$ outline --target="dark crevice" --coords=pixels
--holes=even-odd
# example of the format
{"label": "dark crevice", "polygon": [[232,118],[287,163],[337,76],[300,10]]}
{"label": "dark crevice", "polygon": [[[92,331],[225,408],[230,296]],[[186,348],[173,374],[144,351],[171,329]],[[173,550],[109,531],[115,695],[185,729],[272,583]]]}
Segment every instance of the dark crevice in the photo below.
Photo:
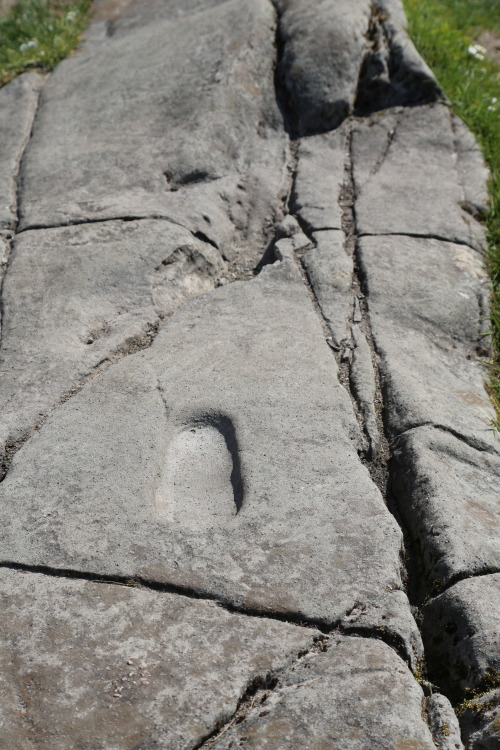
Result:
{"label": "dark crevice", "polygon": [[90,582],[131,587],[137,587],[159,592],[174,594],[192,599],[216,602],[224,610],[236,614],[282,622],[316,630],[323,634],[329,634],[335,630],[337,623],[332,623],[324,619],[319,620],[308,618],[299,612],[285,612],[241,606],[207,591],[177,584],[165,583],[139,577],[131,577],[88,572],[65,568],[60,568],[43,565],[32,565],[9,561],[0,561],[0,568],[73,580],[84,580]]}
{"label": "dark crevice", "polygon": [[244,722],[247,716],[254,707],[262,705],[267,699],[270,694],[278,687],[279,681],[277,676],[270,671],[267,675],[254,677],[249,683],[237,703],[235,712],[230,716],[223,717],[216,722],[215,726],[211,732],[203,737],[197,744],[193,746],[192,750],[198,750],[213,747],[226,732],[234,726]]}
{"label": "dark crevice", "polygon": [[276,56],[274,75],[274,83],[276,102],[281,115],[285,130],[291,140],[296,140],[299,136],[297,119],[293,100],[286,84],[284,64],[285,43],[283,38],[281,24],[281,11],[278,3],[270,0],[275,10],[276,24],[275,40]]}
{"label": "dark crevice", "polygon": [[282,677],[292,670],[305,658],[313,654],[325,653],[328,649],[328,639],[324,636],[317,636],[314,640],[312,646],[299,652],[294,660],[280,669],[269,672],[265,675],[254,677],[248,684],[246,689],[238,701],[235,712],[230,716],[219,720],[212,731],[193,747],[192,750],[206,749],[214,746],[229,729],[244,722],[253,709],[263,705],[272,692],[282,687]]}
{"label": "dark crevice", "polygon": [[179,222],[165,215],[152,213],[148,215],[120,215],[105,217],[88,217],[58,222],[60,223],[47,223],[29,224],[16,231],[16,235],[29,231],[33,231],[47,229],[55,229],[68,228],[79,225],[124,221],[125,222],[155,220],[165,221],[172,224],[179,226],[194,234],[190,228]]}
{"label": "dark crevice", "polygon": [[411,665],[411,659],[403,637],[399,635],[396,631],[390,631],[385,628],[374,628],[352,627],[346,628],[339,626],[336,630],[337,633],[349,637],[358,637],[378,640],[384,643],[397,653],[401,660],[409,666]]}
{"label": "dark crevice", "polygon": [[274,264],[276,261],[275,248],[277,236],[273,236],[268,243],[260,260],[255,267],[254,272],[255,275],[259,275],[262,270],[265,266]]}
{"label": "dark crevice", "polygon": [[192,232],[193,236],[203,242],[209,244],[213,247],[218,250],[219,248],[216,242],[214,241],[210,238],[204,233],[200,231],[196,231],[198,232]]}
{"label": "dark crevice", "polygon": [[212,182],[221,179],[216,175],[212,175],[205,170],[195,170],[177,177],[171,172],[171,171],[167,170],[163,173],[167,182],[170,186],[171,191],[174,192],[183,187],[187,187],[198,184]]}
{"label": "dark crevice", "polygon": [[[421,540],[415,539],[412,531],[404,521],[399,505],[401,501],[409,502],[408,494],[400,497],[395,485],[396,477],[392,452],[397,438],[391,439],[391,431],[383,412],[379,415],[380,433],[384,448],[382,459],[382,474],[385,485],[384,495],[388,508],[398,523],[403,535],[404,544],[402,552],[402,575],[415,619],[420,630],[422,626],[422,600],[421,591],[423,564],[423,552]],[[421,237],[425,239],[436,239],[472,247],[466,243],[438,236],[392,233],[373,235],[359,233],[356,228],[355,189],[351,163],[349,186],[352,193],[353,218],[355,239],[354,246],[355,271],[363,296],[360,302],[367,338],[374,355],[373,360],[377,389],[383,403],[387,402],[388,386],[384,380],[383,371],[380,366],[380,353],[377,348],[372,332],[368,305],[369,297],[369,290],[363,268],[358,241],[361,236],[398,236]],[[471,447],[487,452],[495,453],[494,448],[479,440],[465,436],[446,426],[431,424],[430,426],[450,433]],[[441,593],[458,581],[468,577],[466,574],[457,574],[435,593]],[[425,655],[421,669],[421,679],[425,679],[428,674],[433,674],[433,663],[427,663]],[[393,143],[394,133],[389,135],[385,156]],[[476,575],[484,575],[494,571],[486,568]],[[350,147],[347,159],[352,162]],[[410,429],[426,425],[422,424]]]}
{"label": "dark crevice", "polygon": [[[465,434],[448,426],[428,421],[412,425],[391,439],[391,446],[399,439],[409,433],[423,428],[428,427],[448,433],[471,448],[480,452],[489,453],[495,456],[500,456],[500,452],[493,446],[479,439]],[[493,426],[490,431],[495,432]]]}
{"label": "dark crevice", "polygon": [[391,148],[395,140],[396,136],[397,129],[401,119],[401,114],[398,114],[396,124],[393,128],[388,131],[386,144],[384,149],[373,168],[371,172],[372,176],[379,172],[388,155]]}
{"label": "dark crevice", "polygon": [[[281,210],[277,213],[281,214],[281,218],[292,217],[297,220],[297,223],[301,226],[296,216],[289,211],[289,206],[291,201],[297,172],[298,154],[298,142],[289,139],[288,144],[289,155],[288,170],[288,187],[283,196]],[[254,274],[258,275],[265,266],[274,264],[277,260],[276,253],[276,242],[289,236],[289,232],[284,228],[283,224],[275,225],[274,232],[268,243],[260,260],[254,270]]]}
{"label": "dark crevice", "polygon": [[290,611],[284,612],[262,608],[250,608],[235,603],[208,591],[178,584],[160,582],[140,577],[104,574],[43,565],[33,565],[10,561],[0,561],[0,569],[9,570],[71,580],[77,580],[106,585],[118,585],[130,588],[139,588],[161,593],[173,594],[196,600],[214,602],[222,609],[233,614],[285,623],[307,629],[318,631],[317,641],[324,641],[326,636],[339,635],[348,638],[360,638],[382,641],[398,654],[403,661],[409,665],[410,660],[402,638],[395,632],[380,627],[364,628],[343,627],[339,621],[329,621],[325,618],[318,619],[305,617],[303,613]]}
{"label": "dark crevice", "polygon": [[34,434],[38,432],[55,410],[71,398],[76,395],[91,381],[103,373],[113,364],[125,357],[150,347],[159,331],[161,320],[147,324],[144,330],[135,336],[129,338],[120,346],[94,366],[89,373],[68,389],[57,401],[53,406],[40,416],[38,420],[25,432],[12,438],[6,443],[0,465],[0,483],[4,480],[8,472],[15,454]]}
{"label": "dark crevice", "polygon": [[[404,521],[393,489],[394,478],[392,474],[392,447],[389,428],[384,417],[387,396],[380,363],[380,353],[377,348],[372,329],[368,303],[369,291],[363,271],[358,241],[359,237],[356,224],[356,192],[353,171],[352,148],[352,129],[347,136],[345,181],[341,201],[344,217],[344,232],[346,232],[347,244],[351,246],[354,263],[354,292],[360,291],[359,307],[362,319],[361,327],[372,354],[372,362],[376,396],[379,408],[375,410],[380,441],[379,451],[375,457],[364,457],[373,480],[379,488],[389,510],[400,527],[403,537],[403,543],[401,551],[401,577],[418,626],[420,627],[420,612],[415,605],[415,599],[413,595],[420,572],[419,560],[411,534]],[[398,644],[393,642],[388,644],[395,648]],[[392,639],[398,640],[398,636],[393,634]]]}
{"label": "dark crevice", "polygon": [[368,237],[407,237],[419,239],[431,239],[467,247],[472,250],[479,253],[482,258],[484,258],[485,253],[475,245],[458,238],[452,239],[448,237],[435,234],[421,233],[399,232],[372,233],[364,232],[360,232],[358,235],[359,238]]}
{"label": "dark crevice", "polygon": [[437,597],[454,587],[457,584],[462,581],[490,576],[500,573],[500,566],[492,566],[484,565],[481,569],[470,572],[466,571],[461,571],[450,577],[445,584],[435,586],[431,596],[425,603],[427,603]]}
{"label": "dark crevice", "polygon": [[[305,284],[308,290],[322,327],[325,339],[331,350],[337,365],[337,377],[339,382],[349,395],[354,413],[362,434],[365,433],[363,421],[358,403],[352,389],[349,374],[349,365],[347,360],[345,354],[352,345],[351,342],[341,342],[345,346],[343,353],[334,345],[328,323],[320,304],[306,266],[299,256],[300,267]],[[363,459],[368,449],[364,443],[358,447],[358,454]]]}
{"label": "dark crevice", "polygon": [[[383,400],[379,367],[379,358],[375,347],[368,308],[366,283],[361,274],[355,211],[356,195],[351,152],[352,144],[352,129],[346,134],[344,182],[339,199],[342,210],[342,227],[345,237],[345,248],[348,255],[353,261],[352,295],[351,336],[355,324],[365,339],[370,351],[375,395],[375,402],[373,406],[373,414],[376,423],[377,437],[373,436],[367,428],[367,415],[364,415],[363,423],[367,440],[367,449],[361,458],[368,469],[373,480],[380,490],[388,505],[388,471],[387,467],[390,455],[389,446],[382,418]],[[348,374],[354,399],[358,402],[360,414],[364,412],[357,390],[352,381],[352,351],[355,345],[351,340],[351,350],[348,361]]]}
{"label": "dark crevice", "polygon": [[423,66],[419,69],[408,57],[407,45],[412,43],[406,38],[406,45],[402,40],[402,36],[406,33],[403,29],[397,30],[391,22],[390,15],[381,3],[373,2],[371,8],[371,14],[366,35],[366,51],[360,70],[354,113],[358,116],[367,116],[379,111],[398,106],[411,107],[442,100],[444,96],[437,82]]}

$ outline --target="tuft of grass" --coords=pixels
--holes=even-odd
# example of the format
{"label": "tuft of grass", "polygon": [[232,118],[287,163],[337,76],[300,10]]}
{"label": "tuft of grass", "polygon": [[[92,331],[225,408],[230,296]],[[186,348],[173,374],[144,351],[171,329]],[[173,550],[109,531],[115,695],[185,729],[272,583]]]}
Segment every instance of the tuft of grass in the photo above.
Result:
{"label": "tuft of grass", "polygon": [[47,71],[51,70],[75,49],[87,24],[90,0],[20,0],[12,9],[0,16],[0,87],[22,72],[35,68]]}
{"label": "tuft of grass", "polygon": [[500,63],[483,55],[481,51],[472,47],[483,32],[489,32],[500,38],[500,3],[496,0],[404,0],[410,36],[422,55],[433,70],[453,109],[475,135],[481,146],[491,172],[490,185],[490,209],[486,218],[489,245],[488,264],[492,285],[491,318],[494,356],[490,366],[490,394],[497,410],[496,428],[500,430]]}

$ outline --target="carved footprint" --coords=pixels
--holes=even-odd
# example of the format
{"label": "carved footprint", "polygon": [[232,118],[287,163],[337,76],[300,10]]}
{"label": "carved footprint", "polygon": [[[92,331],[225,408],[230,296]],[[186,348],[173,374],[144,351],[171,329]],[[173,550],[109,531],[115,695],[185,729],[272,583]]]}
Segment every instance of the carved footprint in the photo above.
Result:
{"label": "carved footprint", "polygon": [[242,504],[242,485],[237,443],[233,424],[228,417],[211,415],[198,418],[176,435],[170,446],[164,480],[156,492],[156,511],[165,519],[174,524],[198,530],[222,525],[237,514]]}

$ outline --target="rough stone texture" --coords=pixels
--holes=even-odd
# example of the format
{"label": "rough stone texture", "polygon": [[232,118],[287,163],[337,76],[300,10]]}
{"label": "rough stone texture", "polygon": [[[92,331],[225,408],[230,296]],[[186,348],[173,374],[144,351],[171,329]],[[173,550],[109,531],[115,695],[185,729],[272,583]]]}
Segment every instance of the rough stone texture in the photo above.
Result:
{"label": "rough stone texture", "polygon": [[310,0],[278,0],[277,4],[281,11],[279,31],[283,52],[278,71],[291,102],[298,132],[302,135],[333,129],[353,112],[360,70],[365,50],[365,39],[370,17],[370,3],[366,0],[354,3],[350,0],[317,0],[312,14]]}
{"label": "rough stone texture", "polygon": [[362,415],[366,431],[369,439],[371,455],[376,456],[380,446],[380,437],[378,429],[375,407],[376,397],[376,386],[374,376],[374,369],[371,351],[365,335],[360,325],[355,323],[352,327],[353,342],[354,346],[350,371],[350,379],[352,389]]}
{"label": "rough stone texture", "polygon": [[[115,750],[244,746],[283,748],[461,748],[457,724],[449,702],[425,681],[426,699],[400,657],[422,676],[423,647],[404,586],[416,603],[437,595],[425,608],[428,677],[452,694],[498,686],[498,612],[500,443],[494,438],[480,357],[489,355],[488,289],[482,263],[487,172],[473,137],[442,103],[436,82],[407,37],[401,0],[274,0],[162,0],[99,0],[82,48],[50,76],[34,116],[40,77],[26,75],[0,92],[0,241],[3,332],[0,439],[6,444],[0,498],[0,590],[2,600],[0,746],[13,750],[80,748]],[[471,748],[492,747],[498,734],[497,695],[468,704],[461,719]],[[272,618],[309,624],[309,629],[273,622]]]}
{"label": "rough stone texture", "polygon": [[29,137],[40,91],[44,78],[36,72],[22,74],[0,90],[0,230],[13,227],[17,220],[17,181],[16,183],[20,160]]}
{"label": "rough stone texture", "polygon": [[242,3],[238,0],[201,3],[196,0],[153,1],[133,4],[121,19],[96,22],[90,27],[82,50],[59,65],[44,90],[23,170],[24,187],[21,204],[21,227],[59,225],[79,221],[128,217],[166,217],[206,236],[229,254],[242,244],[252,261],[257,261],[265,245],[264,238],[286,190],[287,142],[276,105],[273,78],[275,19],[269,0]]}
{"label": "rough stone texture", "polygon": [[344,178],[344,168],[346,141],[346,129],[342,127],[333,132],[302,139],[297,152],[297,167],[290,207],[300,218],[310,232],[328,229],[342,229],[342,212],[339,202],[339,196]]}
{"label": "rough stone texture", "polygon": [[408,669],[389,647],[379,641],[337,637],[332,640],[326,653],[309,653],[281,677],[276,688],[264,702],[257,702],[238,724],[227,729],[213,745],[218,750],[244,746],[248,748],[291,750],[298,747],[308,749],[341,747],[347,750],[398,750],[408,748],[436,750],[431,735],[422,715],[423,693]]}
{"label": "rough stone texture", "polygon": [[117,585],[54,578],[5,570],[0,572],[0,681],[2,697],[0,704],[0,747],[11,750],[64,750],[82,747],[103,750],[162,747],[166,750],[189,750],[235,712],[239,699],[256,678],[264,681],[269,673],[294,663],[299,653],[311,647],[318,631],[258,618],[250,618],[226,612],[214,603]]}
{"label": "rough stone texture", "polygon": [[335,129],[354,111],[364,114],[389,107],[433,101],[443,96],[430,70],[417,52],[405,30],[406,20],[400,0],[385,0],[375,6],[364,0],[354,3],[348,0],[317,0],[312,14],[309,0],[274,0],[280,14],[279,33],[282,51],[278,74],[285,92],[284,98],[289,102],[296,130],[301,136]]}
{"label": "rough stone texture", "polygon": [[314,233],[315,247],[304,254],[303,263],[309,279],[332,337],[333,344],[338,347],[349,336],[349,321],[352,315],[352,288],[353,262],[344,249],[345,238],[343,233],[339,231],[325,231]]}
{"label": "rough stone texture", "polygon": [[434,693],[427,699],[426,706],[427,721],[433,737],[434,742],[439,750],[464,750],[461,738],[461,734],[458,719],[449,700],[444,696],[438,693]]}
{"label": "rough stone texture", "polygon": [[468,750],[498,750],[500,742],[500,690],[494,690],[468,703],[466,708],[461,718],[462,733]]}
{"label": "rough stone texture", "polygon": [[472,216],[461,207],[464,197],[456,165],[457,155],[453,130],[448,107],[440,104],[388,111],[356,122],[353,130],[352,145],[353,172],[356,194],[356,220],[359,234],[406,234],[425,237],[434,237],[468,245],[477,249],[485,248],[484,231]]}
{"label": "rough stone texture", "polygon": [[418,53],[406,30],[407,23],[401,0],[380,0],[372,8],[370,22],[367,35],[367,48],[360,75],[357,93],[356,112],[364,114],[400,105],[414,105],[420,103],[434,101],[443,97],[442,93],[431,71]]}
{"label": "rough stone texture", "polygon": [[461,120],[457,117],[452,115],[451,121],[455,139],[455,146],[457,154],[457,167],[460,181],[463,191],[464,205],[471,213],[482,215],[487,211],[489,200],[487,185],[489,171],[477,142],[472,134]]}
{"label": "rough stone texture", "polygon": [[431,665],[435,663],[435,676],[450,694],[458,697],[467,691],[500,686],[500,573],[467,580],[461,581],[428,603],[424,608],[424,634]]}
{"label": "rough stone texture", "polygon": [[140,221],[113,221],[63,228],[23,232],[16,238],[3,292],[3,336],[0,364],[2,379],[0,406],[3,418],[0,433],[2,447],[26,432],[64,396],[74,389],[101,364],[144,345],[162,318],[168,315],[186,298],[213,288],[226,271],[226,265],[215,248],[193,237],[188,230],[165,221],[144,220]]}
{"label": "rough stone texture", "polygon": [[498,489],[500,481],[500,458],[492,453],[478,451],[450,434],[429,426],[410,431],[394,442],[391,470],[400,511],[411,536],[420,550],[420,557],[427,584],[434,593],[458,577],[476,575],[500,568],[500,510],[498,502]]}
{"label": "rough stone texture", "polygon": [[61,407],[17,453],[2,487],[0,559],[158,580],[206,592],[247,608],[286,613],[331,623],[361,606],[365,623],[395,631],[404,641],[411,658],[418,655],[418,635],[404,599],[399,598],[401,533],[356,453],[358,430],[348,395],[335,378],[335,362],[301,279],[290,261],[265,270],[254,282],[234,284],[185,303],[159,334],[150,350],[118,362]]}
{"label": "rough stone texture", "polygon": [[465,246],[436,240],[400,236],[396,237],[362,237],[357,245],[367,297],[375,345],[380,355],[383,384],[388,407],[386,417],[391,436],[396,436],[419,424],[435,424],[464,435],[478,447],[491,449],[500,446],[491,428],[494,411],[485,389],[486,372],[477,361],[476,347],[479,343],[481,310],[478,301],[487,291],[485,273],[479,255]]}

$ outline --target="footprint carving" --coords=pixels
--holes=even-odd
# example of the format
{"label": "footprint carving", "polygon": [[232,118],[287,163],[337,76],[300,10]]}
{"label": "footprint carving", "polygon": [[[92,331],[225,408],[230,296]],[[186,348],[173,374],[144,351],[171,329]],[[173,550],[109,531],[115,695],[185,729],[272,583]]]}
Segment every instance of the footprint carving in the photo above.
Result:
{"label": "footprint carving", "polygon": [[225,524],[240,511],[243,500],[242,482],[238,448],[233,422],[227,417],[220,415],[207,415],[194,419],[172,439],[168,453],[164,480],[157,493],[156,506],[160,515],[173,524],[194,529],[204,529]]}

